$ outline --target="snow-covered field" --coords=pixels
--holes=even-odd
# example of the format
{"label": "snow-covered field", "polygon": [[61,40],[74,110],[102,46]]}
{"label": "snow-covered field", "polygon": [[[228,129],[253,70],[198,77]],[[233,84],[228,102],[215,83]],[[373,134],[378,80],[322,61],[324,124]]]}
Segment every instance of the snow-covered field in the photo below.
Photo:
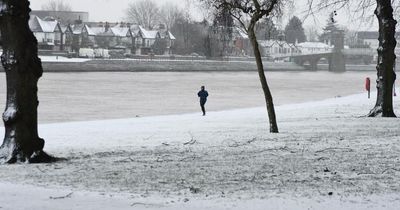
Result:
{"label": "snow-covered field", "polygon": [[[398,119],[381,119],[363,117],[374,104],[374,98],[368,100],[365,93],[310,102],[277,106],[277,115],[281,134],[268,133],[265,107],[211,111],[205,118],[196,113],[142,117],[122,119],[40,124],[40,134],[46,141],[46,151],[69,160],[53,164],[0,166],[0,209],[182,209],[367,209],[397,209],[400,204],[400,132]],[[305,94],[313,90],[318,98],[320,89],[304,89],[297,94]],[[400,98],[395,98],[395,110],[400,110]],[[319,78],[308,77],[311,84]],[[345,82],[337,91],[344,89]],[[0,136],[5,132],[0,127]],[[326,91],[331,95],[335,91]]]}

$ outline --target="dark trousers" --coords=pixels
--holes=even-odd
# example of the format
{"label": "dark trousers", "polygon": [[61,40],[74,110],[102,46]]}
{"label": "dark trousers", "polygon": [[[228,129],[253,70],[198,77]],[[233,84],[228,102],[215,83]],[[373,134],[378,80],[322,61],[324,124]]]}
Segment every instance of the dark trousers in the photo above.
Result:
{"label": "dark trousers", "polygon": [[202,110],[204,116],[206,113],[205,106],[206,102],[207,101],[200,101],[201,110]]}

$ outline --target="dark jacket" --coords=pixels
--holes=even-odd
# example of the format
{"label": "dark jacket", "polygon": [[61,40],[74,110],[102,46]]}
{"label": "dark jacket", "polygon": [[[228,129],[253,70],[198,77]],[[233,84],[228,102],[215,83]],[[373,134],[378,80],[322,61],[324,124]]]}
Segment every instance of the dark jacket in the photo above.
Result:
{"label": "dark jacket", "polygon": [[201,103],[205,103],[207,101],[208,93],[207,91],[203,90],[202,90],[198,92],[198,97],[200,97],[200,101]]}

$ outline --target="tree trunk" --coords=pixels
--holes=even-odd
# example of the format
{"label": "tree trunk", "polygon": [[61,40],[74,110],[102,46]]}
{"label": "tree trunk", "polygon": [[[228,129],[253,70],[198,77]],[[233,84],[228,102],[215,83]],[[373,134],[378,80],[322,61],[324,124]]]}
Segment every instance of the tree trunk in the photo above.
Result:
{"label": "tree trunk", "polygon": [[3,114],[3,119],[5,127],[5,135],[3,143],[0,149],[0,163],[4,163],[27,162],[31,163],[42,162],[50,162],[52,158],[43,152],[44,140],[38,136],[37,121],[37,108],[38,104],[37,91],[37,83],[42,74],[42,69],[41,62],[37,54],[37,41],[28,26],[30,8],[29,10],[29,0],[0,0],[0,28],[2,40],[3,53],[1,57],[1,61],[6,74],[7,86],[7,97],[6,108]]}
{"label": "tree trunk", "polygon": [[379,46],[378,50],[377,79],[377,91],[378,91],[376,104],[374,108],[370,111],[369,116],[372,117],[380,116],[385,117],[396,117],[393,110],[393,86],[396,79],[396,75],[394,71],[394,66],[396,57],[395,52],[396,41],[395,36],[395,29],[397,22],[393,18],[393,9],[391,4],[391,0],[377,0],[377,7],[375,13],[378,19],[379,25]]}
{"label": "tree trunk", "polygon": [[272,133],[277,133],[279,132],[277,124],[275,111],[273,101],[272,95],[267,82],[262,61],[261,54],[259,48],[259,46],[254,29],[254,27],[249,27],[248,34],[249,32],[249,37],[253,47],[255,59],[256,60],[259,77],[262,87],[264,94],[269,120],[269,125],[271,134]]}

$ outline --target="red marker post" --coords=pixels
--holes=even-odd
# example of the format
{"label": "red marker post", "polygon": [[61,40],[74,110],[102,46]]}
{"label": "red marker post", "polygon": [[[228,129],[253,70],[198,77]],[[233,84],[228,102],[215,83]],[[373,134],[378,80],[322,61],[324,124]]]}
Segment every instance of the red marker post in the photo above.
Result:
{"label": "red marker post", "polygon": [[370,88],[371,82],[369,77],[367,77],[365,81],[365,88],[368,92],[368,98],[370,98]]}

